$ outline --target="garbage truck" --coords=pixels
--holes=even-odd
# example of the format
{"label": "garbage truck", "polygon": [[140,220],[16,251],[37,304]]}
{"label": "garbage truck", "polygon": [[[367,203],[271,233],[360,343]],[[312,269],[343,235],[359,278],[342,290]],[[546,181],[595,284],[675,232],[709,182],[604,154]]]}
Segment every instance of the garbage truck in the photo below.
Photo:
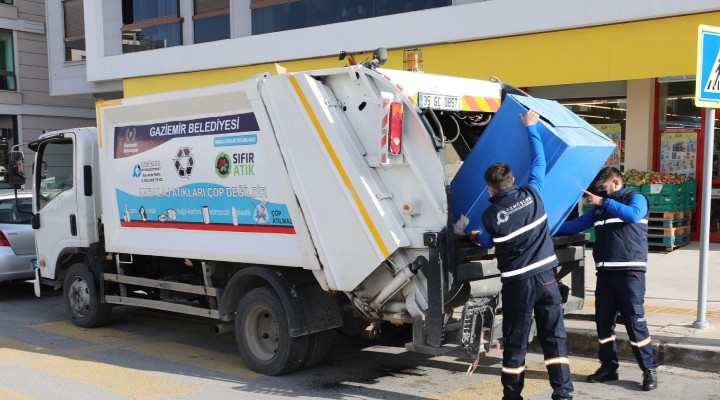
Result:
{"label": "garbage truck", "polygon": [[[32,224],[36,232],[36,292],[62,290],[65,307],[74,325],[90,328],[109,323],[114,306],[135,306],[211,318],[218,333],[233,329],[240,355],[249,369],[274,376],[321,363],[328,351],[333,329],[352,336],[370,329],[380,335],[407,331],[407,350],[437,355],[460,350],[479,355],[502,336],[499,272],[491,249],[479,248],[453,230],[460,213],[453,212],[451,182],[463,160],[476,151],[507,93],[499,82],[373,68],[358,64],[338,68],[273,75],[264,74],[233,83],[98,102],[97,126],[48,132],[28,146],[36,152],[32,181],[34,197]],[[585,234],[554,238],[561,277],[570,276],[565,311],[582,308]],[[578,189],[573,204],[562,204],[566,217],[581,195]],[[595,159],[590,165],[597,171],[605,159]]]}

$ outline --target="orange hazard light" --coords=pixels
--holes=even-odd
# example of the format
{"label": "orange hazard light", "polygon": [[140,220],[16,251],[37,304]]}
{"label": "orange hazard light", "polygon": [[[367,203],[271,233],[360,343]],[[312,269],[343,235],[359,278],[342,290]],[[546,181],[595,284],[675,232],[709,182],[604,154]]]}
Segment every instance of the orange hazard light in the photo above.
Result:
{"label": "orange hazard light", "polygon": [[399,102],[393,102],[390,104],[389,133],[389,139],[388,144],[389,152],[394,155],[400,154],[402,142],[402,133],[403,105]]}

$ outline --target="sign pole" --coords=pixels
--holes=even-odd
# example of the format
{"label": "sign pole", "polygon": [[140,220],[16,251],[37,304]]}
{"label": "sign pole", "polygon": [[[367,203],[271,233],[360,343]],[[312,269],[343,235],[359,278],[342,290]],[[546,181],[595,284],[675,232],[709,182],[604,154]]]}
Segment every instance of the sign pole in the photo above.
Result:
{"label": "sign pole", "polygon": [[707,329],[711,326],[706,320],[707,285],[710,221],[710,215],[712,180],[712,168],[714,145],[715,117],[715,108],[720,108],[720,28],[701,24],[698,28],[698,43],[695,103],[697,107],[706,107],[704,167],[702,186],[702,207],[700,217],[700,245],[698,291],[697,319],[692,326],[699,329]]}
{"label": "sign pole", "polygon": [[715,109],[709,107],[706,111],[704,168],[702,187],[703,199],[700,219],[701,223],[698,227],[700,231],[699,279],[698,288],[697,320],[693,323],[693,327],[699,329],[709,329],[710,325],[706,320],[707,284],[708,257],[709,249],[710,215],[712,180],[712,168],[714,141]]}

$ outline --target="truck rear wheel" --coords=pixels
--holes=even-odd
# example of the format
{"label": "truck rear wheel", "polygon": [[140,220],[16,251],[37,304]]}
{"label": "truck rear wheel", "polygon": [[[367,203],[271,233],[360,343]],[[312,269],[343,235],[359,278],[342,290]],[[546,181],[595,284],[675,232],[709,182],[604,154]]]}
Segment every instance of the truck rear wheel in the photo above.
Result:
{"label": "truck rear wheel", "polygon": [[308,353],[304,364],[301,368],[310,368],[319,364],[324,360],[328,353],[332,343],[332,330],[327,330],[308,335],[309,339]]}
{"label": "truck rear wheel", "polygon": [[239,302],[236,310],[235,329],[236,340],[239,351],[245,363],[251,370],[268,375],[279,375],[295,371],[304,365],[307,361],[310,340],[308,336],[291,337],[289,331],[288,316],[280,298],[271,287],[258,287],[245,294]]}
{"label": "truck rear wheel", "polygon": [[86,265],[82,263],[76,263],[69,268],[64,279],[63,293],[65,306],[73,324],[81,327],[88,328],[96,327],[106,324],[110,319],[112,310],[111,306],[101,301],[100,292],[96,286],[93,276]]}

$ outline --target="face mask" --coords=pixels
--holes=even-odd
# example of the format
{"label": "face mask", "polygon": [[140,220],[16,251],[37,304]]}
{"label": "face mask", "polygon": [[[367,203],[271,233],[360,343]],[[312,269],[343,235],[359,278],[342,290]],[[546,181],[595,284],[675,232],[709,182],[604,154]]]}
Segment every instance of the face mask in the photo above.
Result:
{"label": "face mask", "polygon": [[605,198],[608,197],[609,194],[608,194],[607,190],[601,189],[596,189],[595,191],[595,195]]}

